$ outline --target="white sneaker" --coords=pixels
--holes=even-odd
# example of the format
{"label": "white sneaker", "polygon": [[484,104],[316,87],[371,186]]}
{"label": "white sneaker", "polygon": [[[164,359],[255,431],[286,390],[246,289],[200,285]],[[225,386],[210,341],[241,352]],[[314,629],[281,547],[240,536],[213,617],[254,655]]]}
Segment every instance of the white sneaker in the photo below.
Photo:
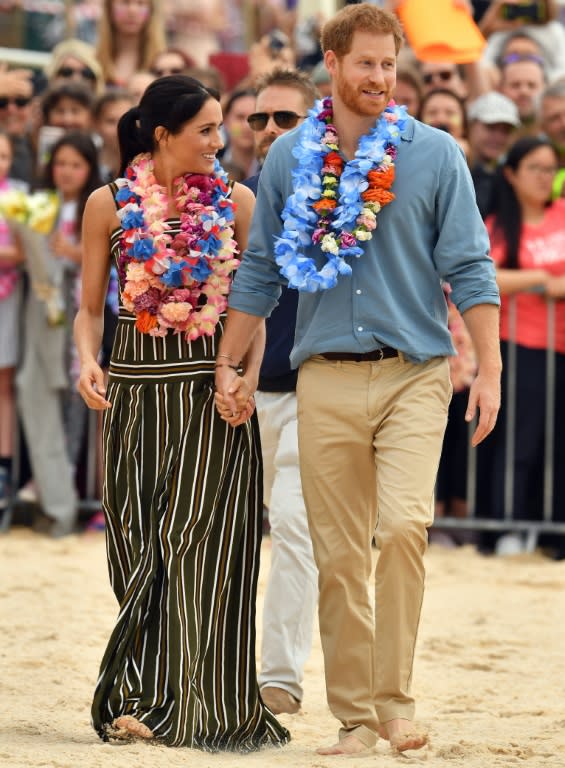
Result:
{"label": "white sneaker", "polygon": [[508,533],[500,537],[497,541],[495,549],[495,554],[501,556],[517,555],[526,552],[526,546],[522,536],[516,533]]}

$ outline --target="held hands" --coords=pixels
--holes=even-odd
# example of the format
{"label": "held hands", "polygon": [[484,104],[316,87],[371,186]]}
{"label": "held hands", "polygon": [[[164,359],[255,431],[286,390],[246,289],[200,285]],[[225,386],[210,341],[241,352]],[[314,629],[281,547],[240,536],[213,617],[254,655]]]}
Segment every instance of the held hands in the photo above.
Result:
{"label": "held hands", "polygon": [[253,395],[255,388],[244,376],[240,376],[232,367],[225,365],[218,365],[216,369],[216,386],[215,403],[220,417],[234,427],[244,423],[251,417],[255,409],[255,403]]}
{"label": "held hands", "polygon": [[79,380],[77,387],[78,391],[89,408],[96,410],[105,410],[111,407],[111,403],[105,399],[106,391],[103,372],[99,365],[94,361],[82,363]]}

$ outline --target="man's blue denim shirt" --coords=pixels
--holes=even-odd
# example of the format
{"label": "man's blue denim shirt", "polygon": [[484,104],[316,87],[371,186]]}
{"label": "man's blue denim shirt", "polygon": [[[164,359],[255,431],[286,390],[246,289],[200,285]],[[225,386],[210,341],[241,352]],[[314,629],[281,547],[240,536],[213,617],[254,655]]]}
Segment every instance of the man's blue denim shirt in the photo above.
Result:
{"label": "man's blue denim shirt", "polygon": [[[330,351],[367,352],[384,345],[396,348],[414,362],[423,362],[433,357],[455,354],[447,326],[447,306],[440,280],[448,281],[452,289],[451,298],[462,313],[476,304],[500,304],[494,266],[489,254],[489,239],[477,207],[471,177],[460,148],[448,134],[410,118],[403,132],[396,162],[396,175],[392,190],[397,198],[378,213],[378,224],[371,241],[362,243],[363,256],[351,258],[352,275],[339,277],[337,287],[323,292],[300,294],[294,347],[290,358],[295,368],[312,355]],[[278,138],[270,148],[261,174],[248,245],[236,274],[229,299],[229,307],[254,315],[267,317],[276,305],[283,279],[273,256],[273,238],[282,232],[281,212],[292,189],[291,172],[296,162],[291,150],[298,138],[299,127]],[[311,246],[305,251],[321,268],[324,258],[318,246]]]}

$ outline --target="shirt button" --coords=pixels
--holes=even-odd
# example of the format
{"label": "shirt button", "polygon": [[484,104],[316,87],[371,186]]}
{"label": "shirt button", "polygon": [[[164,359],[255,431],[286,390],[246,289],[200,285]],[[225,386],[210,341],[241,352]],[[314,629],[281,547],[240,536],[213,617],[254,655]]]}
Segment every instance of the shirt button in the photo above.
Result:
{"label": "shirt button", "polygon": [[360,326],[356,329],[360,332],[362,332],[364,330],[362,326]]}
{"label": "shirt button", "polygon": [[357,289],[356,292],[357,295],[361,295],[362,292],[361,289]]}

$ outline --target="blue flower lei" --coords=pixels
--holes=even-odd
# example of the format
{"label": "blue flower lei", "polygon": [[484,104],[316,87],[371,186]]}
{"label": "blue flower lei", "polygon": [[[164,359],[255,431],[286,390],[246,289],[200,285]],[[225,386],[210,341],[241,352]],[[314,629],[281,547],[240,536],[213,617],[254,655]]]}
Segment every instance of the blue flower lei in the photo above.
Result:
{"label": "blue flower lei", "polygon": [[[299,162],[292,173],[293,192],[287,200],[281,215],[284,227],[281,235],[275,238],[274,254],[281,273],[287,279],[289,287],[308,292],[314,292],[335,287],[339,275],[351,275],[351,266],[344,260],[349,256],[360,256],[363,251],[357,244],[353,230],[365,207],[361,195],[368,187],[367,173],[386,162],[387,155],[394,156],[407,120],[406,109],[391,102],[385,109],[369,133],[361,137],[354,158],[347,162],[339,179],[338,204],[329,223],[333,232],[327,250],[322,242],[322,251],[326,257],[326,262],[319,271],[314,260],[304,255],[303,249],[313,244],[312,234],[320,217],[311,205],[322,195],[322,170],[325,156],[337,147],[323,141],[329,128],[337,138],[336,128],[327,124],[328,110],[331,119],[331,99],[325,99],[317,102],[300,128],[299,139],[292,151]],[[372,234],[368,230],[362,239],[369,240]]]}

